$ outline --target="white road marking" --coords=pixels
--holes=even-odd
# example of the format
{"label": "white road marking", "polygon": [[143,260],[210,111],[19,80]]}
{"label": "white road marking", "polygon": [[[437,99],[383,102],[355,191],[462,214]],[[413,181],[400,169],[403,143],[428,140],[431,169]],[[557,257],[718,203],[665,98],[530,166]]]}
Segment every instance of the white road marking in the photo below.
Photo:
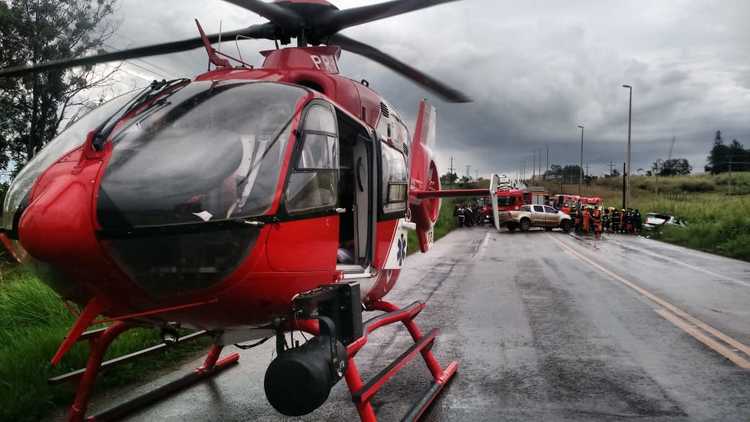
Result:
{"label": "white road marking", "polygon": [[[707,324],[661,298],[605,268],[572,248],[553,236],[549,237],[559,244],[570,254],[604,273],[614,280],[619,282],[632,289],[661,307],[655,311],[660,315],[713,350],[722,355],[744,369],[750,369],[750,360],[734,352],[740,352],[750,358],[750,347],[727,335],[715,328]],[[717,342],[719,340],[731,348]]]}

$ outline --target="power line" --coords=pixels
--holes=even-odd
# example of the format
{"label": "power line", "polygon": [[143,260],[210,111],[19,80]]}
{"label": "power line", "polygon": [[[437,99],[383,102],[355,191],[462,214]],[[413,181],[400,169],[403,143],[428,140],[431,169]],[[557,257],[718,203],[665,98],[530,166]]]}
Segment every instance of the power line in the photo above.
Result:
{"label": "power line", "polygon": [[[169,71],[164,69],[157,65],[146,60],[142,58],[135,58],[122,61],[156,75],[164,79],[169,79],[169,77],[159,72],[152,69],[146,67],[145,65],[149,66],[153,68],[161,70],[163,72],[170,73]],[[121,50],[121,49],[111,45],[112,44],[103,43],[104,46],[113,50]],[[136,61],[143,63],[144,65],[137,64]]]}

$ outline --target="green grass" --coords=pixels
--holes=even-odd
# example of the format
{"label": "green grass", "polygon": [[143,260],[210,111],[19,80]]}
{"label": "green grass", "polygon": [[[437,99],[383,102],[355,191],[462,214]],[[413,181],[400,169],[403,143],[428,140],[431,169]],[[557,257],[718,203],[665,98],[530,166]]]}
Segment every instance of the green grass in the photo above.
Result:
{"label": "green grass", "polygon": [[[86,342],[79,343],[72,348],[57,367],[52,368],[49,361],[74,320],[57,295],[28,270],[17,268],[6,271],[0,284],[0,420],[17,421],[34,421],[44,417],[52,408],[70,405],[76,386],[66,384],[51,386],[46,382],[49,377],[85,366],[88,349]],[[145,378],[150,371],[171,366],[189,356],[194,356],[197,350],[206,346],[208,339],[131,362],[107,371],[97,384],[97,391]],[[159,332],[149,329],[133,329],[120,336],[112,345],[107,355],[108,358],[135,351],[160,342]]]}
{"label": "green grass", "polygon": [[[727,174],[715,175],[704,174],[691,176],[655,177],[636,176],[631,178],[631,195],[632,207],[640,210],[642,214],[653,212],[669,213],[687,222],[687,227],[668,227],[654,234],[655,238],[668,242],[730,257],[750,261],[750,173],[734,173],[731,177]],[[606,206],[622,207],[621,191],[622,178],[599,179],[583,188],[583,195],[602,196]],[[577,193],[577,185],[563,185],[564,192]],[[560,190],[558,185],[548,184],[547,188],[556,193]]]}

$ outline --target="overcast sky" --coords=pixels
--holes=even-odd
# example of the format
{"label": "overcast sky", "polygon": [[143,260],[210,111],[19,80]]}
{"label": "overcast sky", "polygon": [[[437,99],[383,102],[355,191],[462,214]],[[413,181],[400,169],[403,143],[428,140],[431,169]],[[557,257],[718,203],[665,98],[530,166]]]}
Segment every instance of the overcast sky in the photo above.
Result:
{"label": "overcast sky", "polygon": [[[373,45],[467,92],[474,103],[457,105],[444,103],[382,66],[345,52],[339,65],[344,74],[358,80],[364,78],[402,113],[412,128],[419,99],[428,98],[438,107],[438,162],[442,174],[447,169],[451,155],[461,175],[467,164],[484,175],[493,172],[515,173],[524,162],[530,167],[533,151],[542,149],[542,167],[546,167],[546,150],[549,146],[551,164],[578,163],[580,142],[579,124],[585,124],[584,159],[593,175],[608,172],[610,160],[621,168],[626,148],[628,91],[620,86],[625,83],[633,85],[633,169],[646,168],[657,158],[666,158],[673,135],[676,139],[673,156],[688,158],[696,171],[702,171],[715,131],[720,129],[728,142],[735,138],[750,148],[750,0],[697,1],[677,0],[617,1],[530,1],[464,0],[346,30],[342,33]],[[193,18],[198,18],[208,32],[231,30],[264,21],[261,17],[219,0],[120,0],[116,18],[122,22],[118,33],[107,43],[113,47],[130,47],[196,36]],[[125,85],[142,84],[153,78],[197,75],[206,68],[205,51],[197,50],[127,63],[120,78]],[[274,47],[271,41],[245,41],[239,44],[244,60],[260,65],[258,50]],[[376,2],[358,0],[334,2],[340,9]],[[234,41],[223,45],[224,51],[237,53]]]}

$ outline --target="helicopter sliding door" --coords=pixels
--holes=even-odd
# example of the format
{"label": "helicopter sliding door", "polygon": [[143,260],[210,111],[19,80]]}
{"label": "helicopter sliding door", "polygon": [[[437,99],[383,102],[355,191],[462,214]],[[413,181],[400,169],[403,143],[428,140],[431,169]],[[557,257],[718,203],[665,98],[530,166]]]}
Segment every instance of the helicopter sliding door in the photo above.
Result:
{"label": "helicopter sliding door", "polygon": [[343,113],[339,111],[340,143],[340,171],[338,209],[340,213],[339,249],[337,256],[337,269],[347,274],[364,273],[370,265],[372,252],[372,242],[375,222],[373,210],[375,197],[375,191],[372,185],[374,179],[373,152],[373,143],[365,128],[360,125]]}
{"label": "helicopter sliding door", "polygon": [[355,237],[356,255],[360,265],[369,264],[370,259],[372,233],[372,229],[374,221],[374,213],[372,212],[373,200],[372,177],[373,167],[371,164],[372,150],[372,143],[369,139],[359,135],[354,150],[354,161],[355,201],[354,205],[355,215]]}

